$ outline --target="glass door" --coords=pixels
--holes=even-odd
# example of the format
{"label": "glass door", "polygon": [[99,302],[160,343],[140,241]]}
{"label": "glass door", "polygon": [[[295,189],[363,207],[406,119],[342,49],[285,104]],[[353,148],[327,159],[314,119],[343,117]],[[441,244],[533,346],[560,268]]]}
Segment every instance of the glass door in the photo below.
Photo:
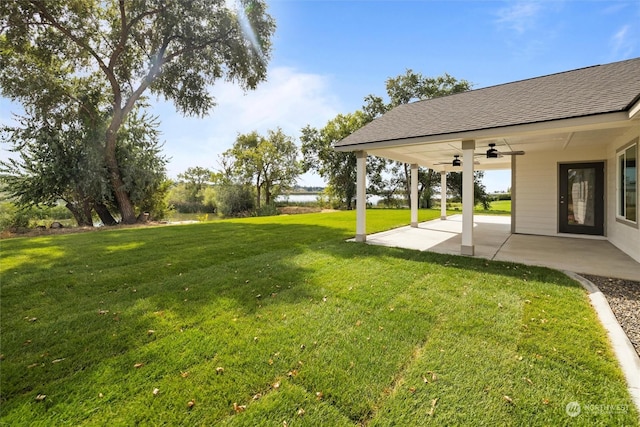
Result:
{"label": "glass door", "polygon": [[603,235],[604,231],[604,162],[584,163],[560,164],[559,189],[559,232],[563,233]]}

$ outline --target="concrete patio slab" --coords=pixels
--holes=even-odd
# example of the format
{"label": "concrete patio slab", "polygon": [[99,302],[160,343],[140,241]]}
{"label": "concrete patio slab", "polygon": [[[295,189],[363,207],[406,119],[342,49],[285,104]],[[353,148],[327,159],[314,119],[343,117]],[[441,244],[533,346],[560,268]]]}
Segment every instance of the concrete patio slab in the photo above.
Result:
{"label": "concrete patio slab", "polygon": [[[474,233],[475,257],[541,266],[580,273],[631,280],[640,280],[640,264],[614,246],[606,240],[602,239],[511,234],[510,229],[510,217],[498,216],[476,215],[474,219]],[[439,219],[421,223],[415,228],[407,226],[367,236],[367,243],[377,245],[456,255],[460,255],[462,220],[462,215],[454,215],[445,220]]]}

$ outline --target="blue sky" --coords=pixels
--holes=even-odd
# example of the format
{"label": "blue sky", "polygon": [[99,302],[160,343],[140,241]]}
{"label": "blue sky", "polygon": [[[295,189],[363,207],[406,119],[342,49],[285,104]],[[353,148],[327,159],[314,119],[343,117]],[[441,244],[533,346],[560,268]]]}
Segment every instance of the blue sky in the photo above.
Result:
{"label": "blue sky", "polygon": [[[375,1],[269,0],[270,11],[277,24],[267,82],[262,83],[256,91],[245,93],[235,86],[221,82],[211,89],[217,100],[217,107],[206,118],[185,118],[176,113],[171,103],[153,99],[153,112],[160,117],[165,154],[171,159],[167,170],[172,178],[192,165],[218,169],[218,155],[232,145],[237,135],[255,130],[262,133],[278,127],[297,139],[304,125],[320,127],[339,113],[350,113],[362,107],[364,97],[370,94],[385,95],[385,79],[404,73],[408,67],[429,77],[445,73],[471,82],[478,88],[640,56],[640,1]],[[484,182],[489,191],[506,190],[509,185],[508,172],[488,172]],[[0,123],[12,124],[11,113],[20,111],[18,107],[0,98]],[[306,175],[298,182],[303,185],[324,185],[321,177]],[[7,157],[6,146],[0,157]]]}

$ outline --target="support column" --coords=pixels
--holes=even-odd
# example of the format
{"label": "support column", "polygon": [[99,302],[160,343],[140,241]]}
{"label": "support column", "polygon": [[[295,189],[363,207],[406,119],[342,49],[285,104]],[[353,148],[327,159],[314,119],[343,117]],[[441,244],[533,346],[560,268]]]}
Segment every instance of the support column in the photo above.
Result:
{"label": "support column", "polygon": [[511,233],[514,234],[516,233],[516,204],[517,206],[516,199],[516,158],[519,156],[511,156],[511,186],[510,190],[511,196]]}
{"label": "support column", "polygon": [[357,165],[356,200],[356,234],[355,238],[356,242],[366,242],[366,165],[367,153],[364,151],[358,151],[356,153]]}
{"label": "support column", "polygon": [[419,204],[418,195],[418,164],[411,164],[411,174],[410,178],[411,192],[411,227],[418,228],[418,208]]}
{"label": "support column", "polygon": [[440,172],[441,178],[441,220],[446,220],[447,218],[446,208],[447,183],[446,175],[446,171],[442,171]]}
{"label": "support column", "polygon": [[462,141],[463,157],[463,172],[462,179],[463,183],[462,190],[463,217],[462,224],[462,234],[461,255],[474,256],[473,225],[474,193],[474,160],[475,140]]}

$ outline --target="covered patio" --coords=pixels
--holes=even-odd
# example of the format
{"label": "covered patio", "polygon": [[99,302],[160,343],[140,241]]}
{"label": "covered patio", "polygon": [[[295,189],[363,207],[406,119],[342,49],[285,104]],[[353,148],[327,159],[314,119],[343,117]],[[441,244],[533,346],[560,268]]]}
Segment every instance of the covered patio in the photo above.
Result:
{"label": "covered patio", "polygon": [[[523,263],[529,265],[543,266],[566,271],[631,280],[640,279],[640,264],[606,240],[601,238],[590,239],[587,246],[582,238],[527,235],[511,233],[510,216],[475,215],[473,224],[475,243],[475,257],[492,260]],[[455,255],[459,255],[462,236],[462,215],[453,215],[444,220],[434,220],[420,223],[415,227],[407,226],[379,233],[368,235],[366,240],[368,244],[409,249]]]}
{"label": "covered patio", "polygon": [[[382,244],[396,238],[395,246],[512,261],[538,263],[559,268],[582,260],[584,265],[565,268],[585,273],[590,265],[601,266],[619,275],[617,262],[603,262],[602,251],[618,252],[634,263],[628,272],[635,281],[640,277],[640,226],[637,204],[639,193],[637,160],[640,154],[640,57],[630,60],[584,68],[401,105],[384,114],[335,144],[336,151],[355,152],[357,169],[356,198],[357,217],[355,240],[361,242],[374,240]],[[368,156],[380,157],[410,165],[410,229],[374,236],[366,235],[367,175]],[[447,172],[462,172],[462,216],[447,219],[446,196],[441,197],[441,223],[418,224],[418,180],[420,166],[441,173],[441,189],[447,189]],[[479,170],[511,170],[511,214],[508,224],[496,224],[478,219],[474,214],[474,173]],[[538,255],[525,254],[526,245],[541,248]],[[515,256],[508,254],[524,239],[526,243]],[[546,262],[537,259],[545,253],[549,254]],[[609,275],[603,270],[591,274]],[[551,264],[556,259],[563,264]]]}

